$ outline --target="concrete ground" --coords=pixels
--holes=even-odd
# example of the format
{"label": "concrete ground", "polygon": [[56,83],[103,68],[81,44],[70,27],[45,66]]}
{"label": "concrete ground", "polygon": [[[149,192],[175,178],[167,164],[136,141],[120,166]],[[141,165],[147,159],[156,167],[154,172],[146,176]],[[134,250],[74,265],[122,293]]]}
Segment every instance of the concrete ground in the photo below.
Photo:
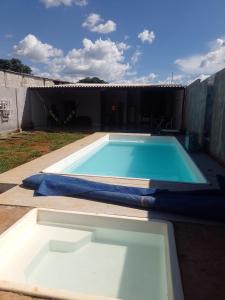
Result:
{"label": "concrete ground", "polygon": [[[66,156],[96,140],[106,133],[96,133],[62,148],[0,175],[0,210],[0,233],[12,224],[25,213],[33,207],[53,208],[86,212],[100,213],[131,216],[145,218],[161,218],[168,219],[173,222],[174,226],[177,248],[183,284],[185,299],[190,300],[208,300],[215,299],[220,300],[225,300],[225,290],[224,286],[225,274],[225,224],[217,224],[184,218],[177,216],[159,215],[143,210],[82,199],[65,197],[33,197],[33,191],[25,189],[21,186],[22,180],[30,175],[35,174]],[[218,187],[217,174],[225,175],[225,170],[215,161],[205,154],[193,154],[193,158],[210,183],[204,187],[209,188]],[[127,179],[101,178],[101,181],[117,184],[145,187],[151,186],[176,190],[182,190],[202,188],[202,185],[182,184],[157,182]],[[0,292],[0,299],[30,299],[30,297],[10,293]],[[99,181],[99,177],[91,177],[91,180]]]}

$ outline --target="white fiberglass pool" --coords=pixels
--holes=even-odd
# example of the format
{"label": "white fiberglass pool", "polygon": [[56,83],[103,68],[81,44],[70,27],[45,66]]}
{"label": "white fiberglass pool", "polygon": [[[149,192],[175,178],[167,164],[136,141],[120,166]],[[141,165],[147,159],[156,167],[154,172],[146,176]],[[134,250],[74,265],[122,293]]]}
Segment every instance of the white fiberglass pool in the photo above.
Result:
{"label": "white fiberglass pool", "polygon": [[150,221],[132,218],[86,214],[70,212],[40,209],[33,209],[4,233],[0,237],[0,288],[45,297],[51,297],[55,299],[114,299],[145,300],[182,300],[183,298],[172,225],[168,222]]}
{"label": "white fiberglass pool", "polygon": [[135,134],[131,135],[107,134],[102,138],[69,156],[55,164],[44,170],[44,172],[53,173],[81,175],[114,177],[127,178],[132,178],[148,180],[157,180],[194,183],[205,183],[207,182],[203,175],[179,142],[175,137],[149,136]]}

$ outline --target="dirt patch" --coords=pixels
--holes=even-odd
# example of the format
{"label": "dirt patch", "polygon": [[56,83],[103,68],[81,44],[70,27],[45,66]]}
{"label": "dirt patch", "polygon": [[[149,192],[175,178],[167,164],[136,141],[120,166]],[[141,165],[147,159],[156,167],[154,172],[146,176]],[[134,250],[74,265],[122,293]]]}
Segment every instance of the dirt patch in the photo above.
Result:
{"label": "dirt patch", "polygon": [[42,300],[46,300],[42,298],[35,298],[30,296],[26,296],[21,294],[18,294],[10,292],[0,291],[0,300],[33,300],[31,299],[36,300],[34,299]]}
{"label": "dirt patch", "polygon": [[24,215],[29,211],[31,210],[31,208],[23,207],[5,206],[0,205],[0,234],[13,224]]}
{"label": "dirt patch", "polygon": [[176,242],[179,262],[183,284],[184,294],[186,300],[213,300],[211,299],[221,300],[225,300],[225,288],[224,284],[225,276],[225,225],[207,225],[183,223],[175,223],[174,225]]}

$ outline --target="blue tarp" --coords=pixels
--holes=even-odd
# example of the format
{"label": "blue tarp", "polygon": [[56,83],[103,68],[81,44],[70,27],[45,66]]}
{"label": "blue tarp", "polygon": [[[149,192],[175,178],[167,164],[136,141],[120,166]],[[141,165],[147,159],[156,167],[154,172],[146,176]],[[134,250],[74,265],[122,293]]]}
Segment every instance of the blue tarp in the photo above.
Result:
{"label": "blue tarp", "polygon": [[152,199],[151,195],[153,195],[156,190],[152,188],[147,189],[143,188],[130,187],[124,186],[107,184],[66,176],[61,175],[45,174],[38,174],[30,177],[24,180],[23,183],[24,186],[35,190],[35,195],[40,196],[71,196],[96,200],[98,200],[133,206],[144,207],[149,207],[149,203]]}
{"label": "blue tarp", "polygon": [[128,187],[94,182],[78,178],[60,175],[44,174],[36,174],[22,181],[24,186],[35,190],[35,195],[44,196],[67,196],[83,198],[106,202],[123,205],[155,210],[170,213],[180,214],[185,216],[209,219],[220,221],[225,221],[225,190],[219,190],[176,192],[172,192],[164,190],[158,190],[151,188],[146,189],[144,188]]}

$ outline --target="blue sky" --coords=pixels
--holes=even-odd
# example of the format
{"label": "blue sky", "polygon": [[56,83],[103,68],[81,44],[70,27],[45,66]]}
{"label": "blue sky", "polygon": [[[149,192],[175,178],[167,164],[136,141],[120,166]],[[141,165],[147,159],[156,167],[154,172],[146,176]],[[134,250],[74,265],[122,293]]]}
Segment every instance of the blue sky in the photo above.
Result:
{"label": "blue sky", "polygon": [[191,0],[187,1],[177,0],[144,0],[140,1],[132,0],[14,0],[0,0],[0,57],[4,58],[17,57],[32,67],[34,74],[63,78],[69,80],[74,81],[87,76],[98,76],[110,82],[170,82],[172,71],[176,82],[187,82],[199,77],[203,79],[207,76],[225,67],[225,0]]}

